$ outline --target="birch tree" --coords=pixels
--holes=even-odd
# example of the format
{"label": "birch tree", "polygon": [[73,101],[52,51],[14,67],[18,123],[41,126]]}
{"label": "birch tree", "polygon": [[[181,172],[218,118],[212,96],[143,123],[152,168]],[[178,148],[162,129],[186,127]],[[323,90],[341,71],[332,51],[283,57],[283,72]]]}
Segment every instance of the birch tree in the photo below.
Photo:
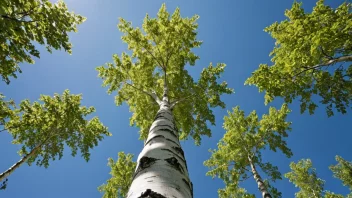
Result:
{"label": "birch tree", "polygon": [[[304,198],[308,197],[317,198],[344,198],[344,196],[340,194],[336,194],[330,191],[324,190],[324,185],[325,181],[321,179],[317,176],[316,170],[313,165],[310,159],[302,159],[296,163],[292,162],[290,165],[291,171],[285,174],[285,177],[297,187],[300,189],[299,192],[295,193],[295,198]],[[351,172],[352,163],[345,160],[339,156],[336,156],[336,160],[339,162],[338,165],[329,167],[334,172],[334,176],[342,180],[344,185],[348,185],[351,191],[351,183],[347,183],[350,181],[352,170]],[[346,197],[351,198],[352,196],[352,192]]]}
{"label": "birch tree", "polygon": [[[90,157],[90,149],[98,145],[98,143],[105,136],[111,135],[96,116],[89,120],[85,118],[96,110],[92,107],[81,106],[82,95],[71,95],[67,89],[62,95],[56,94],[52,97],[44,95],[40,97],[39,102],[30,103],[30,100],[25,100],[20,103],[19,108],[15,108],[7,107],[8,111],[12,111],[10,119],[5,119],[3,132],[7,131],[13,138],[13,144],[18,144],[22,146],[18,153],[23,157],[8,169],[0,174],[0,181],[4,180],[18,168],[26,163],[30,165],[35,162],[39,166],[44,166],[46,169],[49,165],[49,161],[62,158],[65,145],[71,149],[71,153],[74,157],[78,151],[87,162]],[[0,101],[0,109],[4,106]]]}
{"label": "birch tree", "polygon": [[258,87],[260,92],[265,91],[265,104],[273,101],[275,97],[282,97],[286,103],[290,103],[297,98],[300,102],[301,114],[307,110],[312,115],[320,102],[325,107],[328,116],[333,116],[335,111],[345,114],[350,107],[352,99],[352,22],[352,4],[346,1],[335,9],[323,4],[325,0],[319,0],[311,13],[306,13],[302,7],[302,3],[294,2],[291,9],[285,11],[286,20],[274,23],[265,29],[275,40],[275,46],[272,52],[270,53],[272,65],[266,64],[261,64],[257,70],[247,80],[245,84],[254,85]]}
{"label": "birch tree", "polygon": [[228,116],[224,116],[224,122],[223,126],[226,131],[225,135],[218,144],[218,149],[210,150],[212,154],[209,160],[205,161],[204,165],[210,167],[211,170],[206,174],[213,177],[217,176],[224,181],[226,188],[218,191],[221,198],[237,197],[235,196],[239,183],[253,176],[260,192],[263,198],[281,197],[281,193],[269,184],[268,180],[263,180],[258,168],[268,177],[270,181],[274,182],[278,179],[282,178],[277,166],[275,166],[270,162],[263,162],[261,151],[267,148],[275,152],[279,150],[288,157],[292,157],[292,151],[288,148],[284,138],[288,136],[287,131],[291,131],[291,123],[286,121],[286,117],[290,111],[285,103],[278,111],[273,106],[269,110],[269,114],[263,114],[261,121],[254,110],[246,117],[244,111],[240,110],[238,106],[234,108],[232,112],[228,112]]}
{"label": "birch tree", "polygon": [[17,77],[16,71],[22,73],[19,64],[25,62],[33,64],[34,62],[33,57],[40,58],[40,53],[34,44],[38,43],[45,46],[47,50],[51,53],[53,49],[57,50],[62,49],[71,54],[72,45],[69,41],[68,32],[77,32],[77,25],[81,24],[85,19],[84,17],[69,11],[65,3],[61,0],[56,3],[52,3],[48,0],[27,0],[23,1],[19,0],[0,0],[0,73],[2,80],[9,84],[10,82],[10,77]]}
{"label": "birch tree", "polygon": [[226,82],[219,83],[218,80],[226,65],[221,63],[215,65],[211,64],[201,72],[199,79],[195,81],[186,70],[186,66],[194,66],[199,57],[191,50],[200,46],[201,42],[197,40],[197,15],[190,18],[182,18],[178,7],[171,16],[167,11],[164,3],[158,13],[156,18],[151,18],[147,14],[143,22],[142,29],[132,27],[131,23],[121,18],[118,27],[123,34],[122,39],[128,46],[130,54],[124,53],[120,56],[113,54],[113,62],[97,68],[100,77],[104,80],[103,86],[108,86],[108,93],[117,92],[115,99],[118,106],[124,102],[129,106],[132,116],[129,123],[140,128],[140,138],[145,141],[144,147],[137,159],[137,165],[127,197],[131,198],[144,197],[169,197],[188,198],[193,197],[193,187],[189,177],[185,157],[179,141],[192,137],[198,146],[201,142],[201,136],[212,136],[206,122],[215,125],[215,118],[211,109],[219,106],[224,108],[225,104],[220,100],[220,96],[225,93],[229,94],[233,91],[228,88]]}

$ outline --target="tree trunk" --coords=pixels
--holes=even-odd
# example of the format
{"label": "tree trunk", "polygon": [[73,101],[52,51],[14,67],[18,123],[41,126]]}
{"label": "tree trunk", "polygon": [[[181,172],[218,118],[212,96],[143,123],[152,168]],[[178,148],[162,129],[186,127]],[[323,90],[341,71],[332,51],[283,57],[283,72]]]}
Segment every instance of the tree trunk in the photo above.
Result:
{"label": "tree trunk", "polygon": [[4,180],[6,178],[11,174],[24,163],[28,160],[27,159],[36,153],[39,148],[40,150],[41,145],[40,145],[36,147],[30,152],[30,153],[26,155],[17,162],[4,172],[0,174],[0,181]]}
{"label": "tree trunk", "polygon": [[172,111],[171,111],[167,96],[167,87],[164,91],[163,99],[160,103],[160,108],[153,123],[150,128],[148,136],[143,149],[139,155],[137,162],[137,165],[131,186],[130,186],[127,198],[193,198],[193,187],[189,177],[185,157],[178,138],[178,131],[175,124]]}
{"label": "tree trunk", "polygon": [[271,194],[268,191],[261,177],[258,173],[250,156],[248,156],[248,158],[251,168],[255,181],[257,182],[258,188],[262,194],[262,197],[265,198],[272,198]]}

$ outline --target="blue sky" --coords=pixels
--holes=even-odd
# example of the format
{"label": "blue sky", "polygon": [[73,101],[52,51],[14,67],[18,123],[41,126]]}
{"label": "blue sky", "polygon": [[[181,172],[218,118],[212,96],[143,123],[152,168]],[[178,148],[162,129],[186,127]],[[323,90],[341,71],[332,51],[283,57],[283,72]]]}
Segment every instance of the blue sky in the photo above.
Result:
{"label": "blue sky", "polygon": [[[53,161],[48,168],[24,165],[14,172],[9,178],[8,188],[4,191],[0,191],[0,197],[9,198],[31,197],[35,198],[48,197],[54,198],[71,197],[82,197],[89,198],[102,197],[96,188],[110,177],[106,159],[110,157],[116,158],[119,151],[132,153],[137,157],[144,144],[138,140],[138,128],[128,126],[130,114],[127,106],[116,107],[113,95],[108,95],[105,88],[101,87],[102,81],[97,76],[96,67],[112,60],[112,54],[127,51],[126,45],[120,40],[121,35],[116,26],[120,16],[132,22],[133,26],[140,26],[146,13],[154,17],[164,1],[170,13],[180,6],[182,17],[200,15],[198,33],[198,38],[204,42],[200,49],[194,50],[201,58],[190,71],[196,78],[201,69],[210,63],[225,62],[227,66],[222,78],[235,90],[236,94],[222,97],[227,105],[225,110],[215,109],[217,126],[211,127],[213,135],[211,138],[203,138],[202,145],[197,147],[192,140],[182,142],[188,164],[190,176],[194,186],[194,197],[217,197],[217,189],[223,188],[223,181],[205,176],[207,169],[202,162],[210,157],[208,150],[216,148],[216,144],[225,132],[222,128],[223,116],[227,114],[226,110],[239,105],[247,114],[254,109],[259,115],[267,113],[269,106],[264,106],[264,98],[255,87],[243,86],[244,82],[260,63],[270,63],[269,55],[275,42],[263,29],[274,22],[284,20],[284,10],[290,8],[293,0],[277,0],[265,1],[249,0],[235,1],[231,0],[213,1],[196,0],[190,1],[155,0],[151,1],[137,0],[65,0],[70,10],[87,17],[87,21],[79,26],[79,33],[69,34],[74,47],[72,56],[60,50],[50,54],[45,52],[43,47],[39,47],[41,52],[41,59],[37,59],[35,65],[21,64],[23,73],[18,75],[18,79],[13,79],[10,85],[0,83],[0,92],[19,103],[23,99],[37,100],[41,94],[52,95],[68,89],[74,94],[83,93],[83,105],[96,107],[96,114],[114,136],[103,139],[91,152],[91,159],[87,164],[81,156],[72,157],[69,150],[65,150],[63,158],[59,161]],[[347,194],[349,190],[338,180],[333,178],[328,166],[335,163],[334,156],[339,155],[348,160],[352,160],[350,141],[352,137],[348,123],[352,114],[338,115],[328,119],[323,107],[319,107],[314,116],[299,113],[299,104],[296,102],[290,105],[292,112],[287,119],[293,122],[292,131],[287,141],[294,154],[291,159],[287,159],[280,153],[264,152],[263,159],[277,165],[282,173],[288,172],[290,162],[305,158],[311,158],[319,176],[326,181],[325,189],[338,193]],[[17,152],[21,146],[11,144],[11,136],[2,132],[0,140],[0,172],[4,171],[21,158]],[[285,179],[276,183],[275,187],[282,191],[284,197],[293,197],[297,189]],[[259,198],[255,181],[251,178],[241,185]],[[315,4],[315,0],[303,0],[305,10],[310,11]],[[328,0],[326,4],[336,7],[344,0]],[[269,105],[281,107],[281,100],[277,99]]]}

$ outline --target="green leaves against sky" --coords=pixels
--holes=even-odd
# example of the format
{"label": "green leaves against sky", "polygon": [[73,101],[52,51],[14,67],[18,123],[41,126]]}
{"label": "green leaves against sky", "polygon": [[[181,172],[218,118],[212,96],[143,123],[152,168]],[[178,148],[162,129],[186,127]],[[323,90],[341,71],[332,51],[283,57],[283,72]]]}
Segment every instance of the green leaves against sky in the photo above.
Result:
{"label": "green leaves against sky", "polygon": [[205,161],[204,165],[209,167],[211,170],[206,174],[213,177],[217,176],[225,182],[227,188],[218,190],[220,196],[228,194],[236,194],[239,189],[238,185],[240,181],[246,180],[247,178],[252,177],[249,158],[251,158],[254,165],[260,167],[262,171],[266,174],[270,181],[274,181],[281,178],[281,174],[276,166],[269,162],[264,162],[261,153],[263,149],[268,148],[273,151],[279,150],[288,157],[292,157],[292,152],[287,146],[285,139],[288,136],[287,131],[291,130],[290,125],[292,124],[286,121],[286,117],[290,111],[285,103],[279,110],[272,107],[269,110],[269,114],[264,114],[260,121],[255,111],[253,111],[246,117],[245,113],[237,107],[233,108],[233,112],[228,112],[229,115],[224,117],[224,124],[223,126],[226,131],[225,135],[218,144],[218,149],[211,150],[212,154],[209,160]]}
{"label": "green leaves against sky", "polygon": [[98,141],[102,140],[104,136],[110,136],[110,134],[96,116],[89,120],[85,118],[96,110],[92,107],[81,106],[82,95],[71,95],[67,89],[61,96],[56,93],[53,97],[42,95],[38,102],[31,103],[29,100],[25,100],[20,103],[19,107],[12,110],[12,116],[10,120],[6,122],[5,127],[9,133],[13,136],[13,143],[22,145],[19,155],[25,155],[34,149],[38,151],[28,159],[27,163],[30,164],[36,161],[36,165],[49,167],[49,160],[59,159],[63,156],[63,152],[65,144],[70,148],[74,157],[79,150],[83,158],[88,161],[90,154],[90,149],[97,145]]}
{"label": "green leaves against sky", "polygon": [[110,176],[111,174],[111,178],[107,180],[106,184],[104,184],[98,187],[98,190],[103,193],[104,193],[102,198],[125,198],[127,195],[129,187],[132,182],[132,179],[136,166],[137,163],[132,160],[133,156],[132,154],[126,154],[123,152],[119,152],[118,154],[118,158],[116,162],[111,158],[108,159],[108,165],[111,169]]}
{"label": "green leaves against sky", "polygon": [[[295,195],[296,198],[305,198],[309,197],[320,198],[344,198],[345,196],[328,191],[324,189],[324,185],[325,181],[319,178],[315,169],[310,159],[302,159],[296,163],[292,162],[290,165],[291,171],[285,174],[285,177],[297,187],[300,189]],[[330,166],[330,168],[334,174],[334,176],[342,181],[344,185],[348,186],[352,191],[352,184],[351,180],[352,170],[352,163],[347,161],[340,156],[336,156],[336,160],[339,164]],[[352,197],[352,192],[346,197],[348,198]]]}
{"label": "green leaves against sky", "polygon": [[30,63],[34,63],[33,57],[40,58],[40,52],[35,48],[35,43],[39,43],[40,45],[44,45],[50,53],[54,49],[62,49],[70,53],[72,46],[69,41],[68,32],[77,31],[77,25],[82,23],[85,19],[85,18],[72,12],[69,12],[64,2],[60,1],[54,4],[47,0],[0,0],[0,73],[2,80],[9,84],[10,82],[10,77],[17,77],[16,72],[22,72],[18,64],[25,62]]}
{"label": "green leaves against sky", "polygon": [[103,86],[108,86],[108,93],[117,92],[115,99],[117,105],[121,105],[124,101],[129,105],[130,110],[133,114],[130,120],[131,125],[135,125],[140,128],[140,134],[142,139],[147,137],[148,130],[152,123],[159,107],[152,97],[155,93],[160,99],[163,95],[164,81],[169,89],[168,95],[171,103],[175,103],[179,102],[175,107],[173,111],[180,134],[180,139],[186,139],[190,136],[195,140],[196,144],[200,144],[201,135],[211,136],[211,132],[206,123],[208,121],[214,125],[215,119],[211,109],[218,106],[224,108],[225,104],[220,100],[220,96],[224,93],[231,94],[232,90],[228,88],[226,82],[218,83],[221,74],[224,70],[225,64],[221,63],[214,65],[210,64],[207,68],[204,68],[198,81],[196,83],[186,69],[186,66],[193,66],[199,57],[192,52],[192,48],[198,48],[202,43],[196,39],[197,33],[197,15],[190,18],[182,18],[178,7],[171,16],[167,11],[164,3],[158,13],[156,18],[151,18],[147,15],[143,22],[142,29],[137,28],[133,28],[131,23],[121,18],[118,27],[120,31],[124,33],[122,40],[128,44],[128,49],[131,50],[131,54],[123,53],[121,56],[113,55],[113,62],[97,68],[100,77],[104,80]]}
{"label": "green leaves against sky", "polygon": [[[282,97],[287,103],[291,103],[294,99],[298,99],[301,104],[301,112],[308,110],[310,114],[313,114],[318,102],[325,106],[328,116],[332,116],[335,110],[342,113],[346,113],[350,106],[352,99],[352,64],[352,4],[345,2],[335,9],[323,4],[325,0],[319,0],[311,13],[306,13],[302,7],[302,3],[295,2],[290,10],[286,10],[285,15],[287,19],[283,21],[274,23],[265,29],[275,40],[275,47],[270,54],[273,65],[263,64],[255,71],[251,77],[247,79],[246,84],[258,86],[260,92],[265,91],[265,104],[269,103],[276,97]],[[313,97],[317,95],[321,97]]]}

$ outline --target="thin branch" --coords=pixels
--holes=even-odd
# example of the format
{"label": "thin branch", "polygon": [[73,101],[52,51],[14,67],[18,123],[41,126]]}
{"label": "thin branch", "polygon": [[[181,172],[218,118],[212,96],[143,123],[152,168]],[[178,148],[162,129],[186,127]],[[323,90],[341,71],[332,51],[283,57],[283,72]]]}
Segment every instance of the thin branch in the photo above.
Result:
{"label": "thin branch", "polygon": [[192,94],[186,97],[181,98],[174,101],[170,104],[170,108],[172,109],[179,103],[184,101],[188,99],[192,96],[194,95]]}
{"label": "thin branch", "polygon": [[148,95],[153,98],[155,102],[156,102],[159,106],[161,102],[157,95],[155,93],[151,93],[142,89],[141,89],[137,87],[132,84],[126,82],[124,83],[139,91],[143,92],[143,93]]}
{"label": "thin branch", "polygon": [[314,66],[308,67],[305,69],[301,71],[294,75],[294,77],[300,75],[300,74],[305,72],[309,70],[314,70],[325,66],[329,66],[339,62],[352,61],[352,55],[346,55],[348,56],[343,56],[335,58],[330,60],[325,63],[316,65]]}

